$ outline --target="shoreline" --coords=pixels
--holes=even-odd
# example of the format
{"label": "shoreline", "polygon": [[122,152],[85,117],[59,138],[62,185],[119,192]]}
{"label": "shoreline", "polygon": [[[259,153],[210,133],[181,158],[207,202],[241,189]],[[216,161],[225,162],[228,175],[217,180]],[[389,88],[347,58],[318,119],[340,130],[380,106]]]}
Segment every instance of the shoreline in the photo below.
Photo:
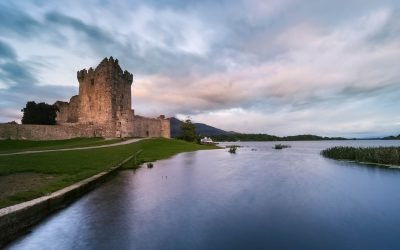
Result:
{"label": "shoreline", "polygon": [[340,159],[331,158],[327,157],[329,159],[339,161],[353,163],[361,164],[366,165],[371,165],[380,167],[384,167],[390,169],[400,169],[400,165],[383,164],[370,162],[364,162],[352,160]]}
{"label": "shoreline", "polygon": [[[0,181],[8,181],[12,188],[2,185],[2,188],[7,192],[0,194],[0,209],[6,207],[26,201],[31,200],[56,191],[90,177],[101,172],[108,170],[135,152],[141,150],[143,151],[123,167],[126,168],[135,168],[142,163],[167,158],[177,153],[190,151],[212,149],[215,147],[200,145],[172,139],[153,138],[138,141],[133,143],[112,147],[96,148],[81,150],[76,150],[44,152],[32,154],[26,154],[3,156],[0,157]],[[22,174],[25,173],[31,173],[35,178],[26,179]]]}
{"label": "shoreline", "polygon": [[0,248],[6,246],[7,244],[21,236],[33,226],[39,223],[48,216],[68,205],[93,189],[98,185],[105,181],[119,170],[136,155],[133,154],[121,162],[107,171],[104,171],[78,182],[54,192],[47,195],[0,209],[0,230],[3,234],[0,234]]}
{"label": "shoreline", "polygon": [[[62,188],[47,195],[38,197],[30,200],[5,207],[0,209],[0,237],[0,248],[5,246],[25,233],[32,227],[40,222],[51,214],[67,206],[98,186],[110,178],[119,171],[124,170],[139,168],[146,162],[152,162],[163,159],[167,159],[177,154],[187,152],[202,150],[213,149],[215,148],[200,146],[191,146],[183,142],[178,141],[167,143],[163,140],[150,140],[142,140],[144,141],[129,144],[132,149],[136,149],[134,153],[125,158],[114,166],[108,169]],[[145,141],[147,145],[146,151],[143,156],[135,146]],[[172,147],[165,151],[161,149],[166,146]],[[131,166],[133,162],[135,165]]]}

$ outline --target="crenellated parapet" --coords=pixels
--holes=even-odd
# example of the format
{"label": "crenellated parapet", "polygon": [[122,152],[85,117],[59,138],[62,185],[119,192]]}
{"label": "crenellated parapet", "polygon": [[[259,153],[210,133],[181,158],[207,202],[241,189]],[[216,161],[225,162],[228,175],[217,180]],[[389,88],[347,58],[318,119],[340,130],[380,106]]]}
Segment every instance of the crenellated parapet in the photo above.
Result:
{"label": "crenellated parapet", "polygon": [[103,77],[102,74],[104,74],[112,72],[113,75],[121,76],[121,80],[123,80],[126,84],[130,84],[131,85],[133,81],[133,74],[132,74],[128,71],[127,70],[123,71],[119,64],[119,63],[118,59],[114,59],[112,56],[109,58],[105,58],[99,63],[97,67],[93,70],[93,68],[89,68],[89,70],[84,69],[77,72],[77,78],[79,82],[81,82],[86,79],[93,79],[97,77]]}
{"label": "crenellated parapet", "polygon": [[87,75],[87,71],[88,70],[84,69],[77,72],[77,77],[78,81],[82,81]]}
{"label": "crenellated parapet", "polygon": [[84,79],[93,78],[95,77],[95,71],[90,66],[89,70],[84,69],[77,72],[77,78],[79,82],[83,81]]}
{"label": "crenellated parapet", "polygon": [[123,78],[130,84],[132,84],[133,80],[133,74],[132,74],[126,70],[123,72]]}

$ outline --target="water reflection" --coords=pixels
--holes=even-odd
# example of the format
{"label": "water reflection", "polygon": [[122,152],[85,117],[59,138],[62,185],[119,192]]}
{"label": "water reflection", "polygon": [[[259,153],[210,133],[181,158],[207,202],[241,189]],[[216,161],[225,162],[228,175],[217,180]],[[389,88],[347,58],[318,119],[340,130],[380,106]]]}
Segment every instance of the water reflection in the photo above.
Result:
{"label": "water reflection", "polygon": [[273,149],[274,143],[243,142],[235,155],[229,154],[226,149],[185,153],[164,161],[156,162],[153,169],[143,168],[135,172],[126,171],[47,220],[35,228],[32,233],[13,243],[9,249],[250,249],[278,248],[361,249],[400,248],[400,242],[396,234],[400,219],[397,214],[400,209],[400,170],[393,170],[331,160],[319,156],[320,150],[330,146],[343,145],[368,146],[375,145],[399,145],[400,141],[353,141],[333,142],[290,142],[291,148],[280,150]]}

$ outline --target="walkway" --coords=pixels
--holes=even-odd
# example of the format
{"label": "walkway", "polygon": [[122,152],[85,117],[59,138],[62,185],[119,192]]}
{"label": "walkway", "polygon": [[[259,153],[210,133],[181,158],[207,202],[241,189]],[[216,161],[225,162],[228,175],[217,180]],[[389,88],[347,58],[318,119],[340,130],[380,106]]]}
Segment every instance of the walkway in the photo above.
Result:
{"label": "walkway", "polygon": [[82,147],[70,148],[60,149],[40,150],[24,151],[20,152],[8,153],[0,154],[0,156],[20,155],[25,154],[42,153],[49,152],[64,151],[83,150],[101,148],[112,147],[117,146],[124,145],[132,143],[137,142],[144,139],[145,138],[138,138],[134,139],[131,139],[113,144],[103,145],[96,146]]}

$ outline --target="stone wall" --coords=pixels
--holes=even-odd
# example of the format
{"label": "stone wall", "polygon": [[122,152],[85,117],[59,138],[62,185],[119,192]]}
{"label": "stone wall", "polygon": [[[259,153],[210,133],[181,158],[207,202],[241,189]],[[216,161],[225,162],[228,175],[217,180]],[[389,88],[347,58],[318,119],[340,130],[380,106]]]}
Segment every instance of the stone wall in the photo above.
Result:
{"label": "stone wall", "polygon": [[164,119],[166,118],[161,117],[161,137],[166,138],[171,138],[171,137],[170,120],[168,119]]}
{"label": "stone wall", "polygon": [[127,71],[123,71],[119,65],[118,61],[110,57],[110,59],[106,58],[93,70],[92,68],[82,70],[77,72],[77,76],[79,83],[80,111],[79,118],[79,122],[99,125],[112,122],[119,123],[117,113],[131,110],[131,87],[133,79],[132,74]]}
{"label": "stone wall", "polygon": [[6,124],[0,124],[0,139],[2,140],[6,139],[29,140],[57,140],[74,138],[81,137],[96,137],[103,136],[102,131],[94,126],[77,124],[71,125],[34,125]]}
{"label": "stone wall", "polygon": [[125,110],[127,111],[118,112],[117,115],[118,117],[118,121],[116,125],[116,137],[134,137],[134,111],[132,110]]}
{"label": "stone wall", "polygon": [[[159,137],[170,138],[170,120],[161,117],[157,118],[148,118],[140,116],[133,116],[133,110],[131,114],[129,112],[121,114],[121,124],[114,125],[114,123],[104,124],[102,126],[83,124],[72,124],[68,123],[56,125],[44,125],[12,124],[0,124],[0,140],[10,139],[17,140],[58,140],[82,137]],[[116,136],[113,131],[117,131]],[[116,125],[119,128],[115,128]]]}
{"label": "stone wall", "polygon": [[170,122],[169,120],[164,118],[165,117],[154,118],[150,118],[139,116],[134,116],[133,125],[133,136],[136,137],[161,137],[170,138]]}
{"label": "stone wall", "polygon": [[78,122],[80,102],[79,95],[74,95],[76,96],[71,97],[70,102],[68,102],[58,101],[53,104],[58,108],[56,120],[57,124],[68,123],[74,123]]}
{"label": "stone wall", "polygon": [[56,118],[56,122],[57,124],[64,123],[68,122],[69,114],[70,114],[69,109],[69,104],[68,102],[58,101],[57,102],[53,104],[58,108],[58,111],[55,113],[57,114]]}

